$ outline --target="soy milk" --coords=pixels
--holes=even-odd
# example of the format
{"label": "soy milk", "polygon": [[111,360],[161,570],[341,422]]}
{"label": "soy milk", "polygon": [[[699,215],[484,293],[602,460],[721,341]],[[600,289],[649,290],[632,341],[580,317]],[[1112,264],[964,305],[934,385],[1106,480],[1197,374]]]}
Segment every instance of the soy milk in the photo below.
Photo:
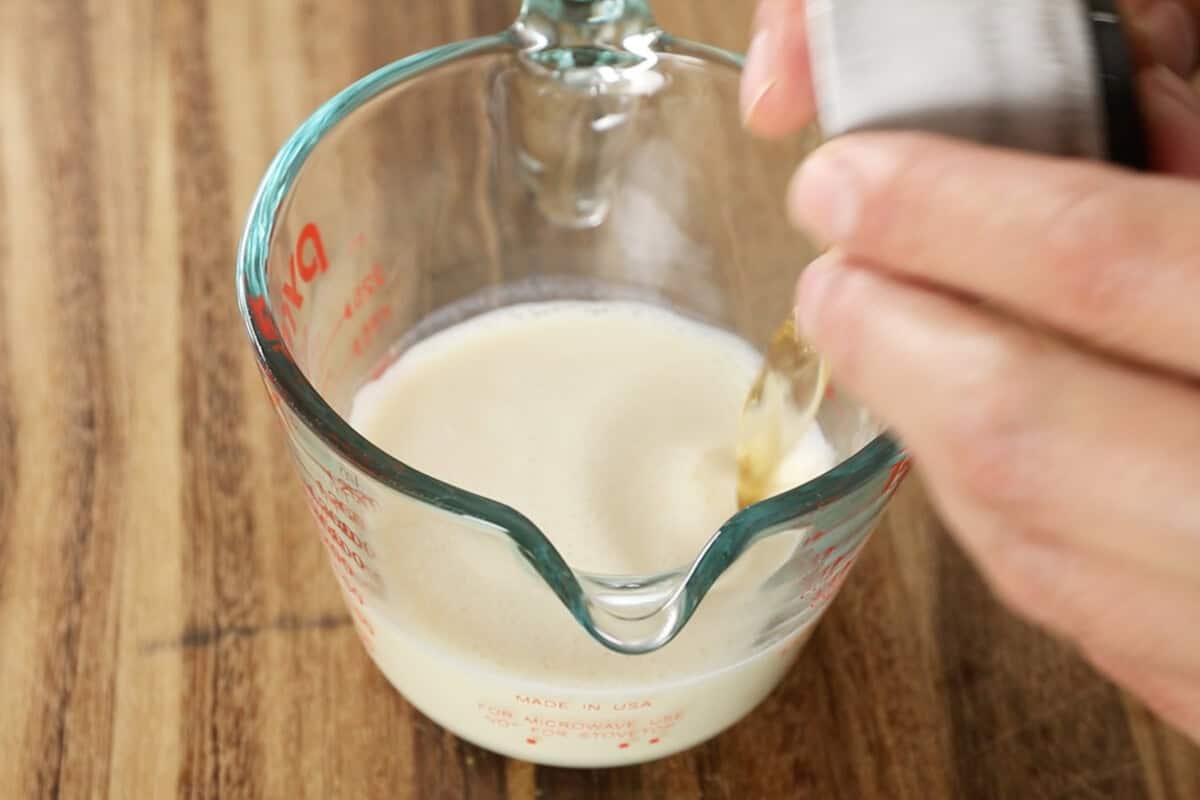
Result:
{"label": "soy milk", "polygon": [[[540,527],[574,569],[598,574],[647,575],[687,566],[718,527],[736,511],[733,448],[740,409],[761,357],[740,338],[662,309],[640,303],[557,301],[513,306],[470,319],[422,341],[355,396],[350,421],[359,432],[407,464],[451,484],[517,508]],[[551,591],[503,538],[473,533],[421,503],[396,498],[371,519],[387,595],[368,606],[372,656],[390,681],[421,711],[465,739],[512,757],[566,766],[606,766],[658,758],[699,743],[732,724],[757,704],[780,680],[809,629],[788,640],[758,645],[772,605],[754,593],[790,556],[796,537],[780,536],[756,545],[720,580],[677,640],[651,655],[623,656],[607,650],[588,636]],[[801,483],[834,465],[834,452],[816,429],[789,461],[789,479]]]}

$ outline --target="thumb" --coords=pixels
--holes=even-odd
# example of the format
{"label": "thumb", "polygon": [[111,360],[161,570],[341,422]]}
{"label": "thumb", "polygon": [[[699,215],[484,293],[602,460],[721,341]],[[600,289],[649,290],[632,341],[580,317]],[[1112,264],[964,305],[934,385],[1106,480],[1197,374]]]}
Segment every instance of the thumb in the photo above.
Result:
{"label": "thumb", "polygon": [[1183,176],[1200,178],[1200,96],[1191,85],[1165,67],[1156,67],[1139,76],[1140,91],[1152,164],[1156,171]]}

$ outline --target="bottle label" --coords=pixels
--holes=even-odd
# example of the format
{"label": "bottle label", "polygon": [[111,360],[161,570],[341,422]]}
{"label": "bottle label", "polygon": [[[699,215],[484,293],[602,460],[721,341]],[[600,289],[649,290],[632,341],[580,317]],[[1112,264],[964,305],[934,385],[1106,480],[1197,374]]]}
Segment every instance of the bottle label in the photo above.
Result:
{"label": "bottle label", "polygon": [[808,0],[808,24],[814,83],[822,129],[827,137],[862,129],[921,130],[946,134],[984,143],[1065,156],[1105,159],[1107,152],[1104,91],[1089,8],[1079,0]]}

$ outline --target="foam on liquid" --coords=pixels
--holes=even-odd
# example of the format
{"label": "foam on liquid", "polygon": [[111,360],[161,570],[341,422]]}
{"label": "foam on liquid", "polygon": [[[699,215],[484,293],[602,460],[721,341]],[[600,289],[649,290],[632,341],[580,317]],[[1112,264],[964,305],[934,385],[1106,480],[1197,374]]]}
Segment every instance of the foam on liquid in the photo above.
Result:
{"label": "foam on liquid", "polygon": [[[488,313],[442,331],[412,348],[355,396],[350,422],[366,437],[413,468],[518,509],[538,525],[575,570],[605,574],[647,575],[689,565],[718,527],[736,511],[734,445],[741,406],[762,357],[740,338],[659,308],[638,303],[557,301],[514,306]],[[772,647],[756,649],[756,638],[769,623],[772,601],[753,592],[789,558],[796,537],[776,537],[754,547],[720,580],[681,635],[665,648],[645,656],[621,656],[593,641],[509,543],[413,501],[394,497],[367,522],[386,593],[366,609],[374,634],[368,648],[387,677],[421,710],[463,737],[508,755],[548,763],[583,766],[629,763],[659,757],[700,742],[737,720],[764,697],[784,673],[807,630]],[[815,428],[788,465],[789,479],[799,483],[833,466],[835,454]]]}

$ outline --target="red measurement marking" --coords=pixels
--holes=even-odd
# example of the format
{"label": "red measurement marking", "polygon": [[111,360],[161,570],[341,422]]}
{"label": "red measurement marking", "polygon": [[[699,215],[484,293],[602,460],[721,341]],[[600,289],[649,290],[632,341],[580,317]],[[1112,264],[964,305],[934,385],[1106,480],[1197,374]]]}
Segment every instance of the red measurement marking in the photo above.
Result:
{"label": "red measurement marking", "polygon": [[280,341],[281,337],[267,309],[266,298],[262,296],[256,296],[249,299],[251,314],[256,326],[267,341]]}
{"label": "red measurement marking", "polygon": [[335,575],[343,588],[354,600],[359,606],[365,606],[365,601],[358,589],[350,580],[347,576],[335,570]]}
{"label": "red measurement marking", "polygon": [[365,561],[360,554],[352,549],[345,539],[338,535],[338,531],[326,522],[322,521],[324,530],[344,556],[350,560],[358,570],[365,571],[366,567]]}
{"label": "red measurement marking", "polygon": [[537,740],[533,738],[528,738],[525,740],[527,744],[531,745],[535,745],[537,744]]}
{"label": "red measurement marking", "polygon": [[840,569],[835,575],[833,579],[840,586],[841,582],[848,576],[850,570],[853,566],[856,559],[850,559],[845,562]]}
{"label": "red measurement marking", "polygon": [[824,577],[828,578],[830,576],[834,574],[837,569],[845,560],[845,555],[840,555],[830,564],[823,567],[820,574]]}
{"label": "red measurement marking", "polygon": [[373,637],[375,634],[374,630],[369,621],[360,609],[356,608],[352,608],[351,610],[355,618],[360,624],[369,636]]}
{"label": "red measurement marking", "polygon": [[[322,540],[330,557],[336,565],[340,567],[347,578],[354,579],[357,574],[354,567],[339,547],[336,538],[327,530],[323,530]],[[360,603],[364,601],[355,589],[346,583],[346,587]]]}
{"label": "red measurement marking", "polygon": [[342,318],[347,320],[352,319],[354,315],[364,307],[377,290],[381,289],[384,285],[386,278],[382,265],[377,263],[372,265],[370,272],[362,278],[349,295],[343,307]]}
{"label": "red measurement marking", "polygon": [[371,314],[363,324],[358,335],[353,342],[353,352],[356,357],[361,357],[373,342],[387,320],[391,318],[392,311],[390,305],[383,305]]}
{"label": "red measurement marking", "polygon": [[661,739],[657,737],[656,737],[649,740],[649,744],[653,745],[656,744],[660,743]]}
{"label": "red measurement marking", "polygon": [[315,223],[308,223],[301,231],[294,249],[289,258],[289,272],[282,285],[282,292],[285,302],[281,304],[278,315],[279,325],[274,323],[267,311],[265,298],[257,297],[250,300],[251,310],[256,326],[267,341],[281,342],[291,351],[299,331],[294,312],[303,306],[304,298],[302,288],[328,269],[329,263],[319,229]]}
{"label": "red measurement marking", "polygon": [[817,591],[816,596],[819,601],[825,601],[831,599],[840,588],[857,559],[857,552],[842,562],[839,566],[827,573],[823,569],[822,576],[826,582]]}
{"label": "red measurement marking", "polygon": [[894,464],[889,473],[887,480],[883,489],[883,493],[887,493],[894,489],[907,474],[911,466],[911,462],[908,458]]}
{"label": "red measurement marking", "polygon": [[[392,310],[390,305],[385,305],[380,307],[369,317],[364,321],[358,335],[354,340],[352,344],[353,355],[356,359],[362,357],[380,332],[384,323],[391,317]],[[349,365],[353,359],[342,359],[337,362],[335,369],[322,380],[329,383],[336,383]]]}
{"label": "red measurement marking", "polygon": [[823,538],[829,533],[825,530],[815,530],[808,538],[807,542],[811,544],[817,542]]}
{"label": "red measurement marking", "polygon": [[364,507],[373,509],[377,506],[375,499],[369,495],[336,475],[322,464],[318,463],[317,465],[328,480],[342,496]]}
{"label": "red measurement marking", "polygon": [[315,277],[328,269],[329,263],[319,229],[316,224],[310,222],[303,227],[294,250],[289,259],[289,274],[282,287],[283,294],[287,301],[298,310],[303,306],[304,296],[301,290],[302,286],[311,283]]}
{"label": "red measurement marking", "polygon": [[324,343],[317,365],[319,368],[326,369],[326,375],[322,377],[322,383],[328,379],[328,355],[341,330],[343,323],[351,320],[361,311],[376,292],[384,286],[387,277],[381,264],[374,264],[368,272],[351,290],[333,327]]}
{"label": "red measurement marking", "polygon": [[365,563],[362,557],[352,548],[356,548],[368,557],[371,557],[370,548],[366,543],[352,528],[332,514],[329,509],[318,501],[312,500],[310,504],[310,508],[319,525],[335,540],[339,548],[347,557],[351,559],[360,570],[365,570]]}
{"label": "red measurement marking", "polygon": [[[305,484],[306,489],[310,495],[315,494],[311,487],[315,486],[321,497],[313,497],[314,502],[330,506],[348,518],[353,525],[360,528],[363,524],[363,520],[356,510],[349,506],[337,496],[328,491],[324,485],[318,481],[313,481],[311,485]],[[369,553],[370,549],[368,544],[355,537],[354,542]],[[327,506],[324,511],[329,511]]]}
{"label": "red measurement marking", "polygon": [[294,312],[302,307],[305,299],[302,288],[328,269],[329,263],[319,229],[316,224],[310,222],[302,229],[294,249],[289,258],[289,272],[282,285],[283,302],[279,310],[280,330],[284,344],[291,350],[299,332]]}
{"label": "red measurement marking", "polygon": [[619,749],[626,749],[630,747],[630,743],[626,742],[623,742],[618,745]]}

